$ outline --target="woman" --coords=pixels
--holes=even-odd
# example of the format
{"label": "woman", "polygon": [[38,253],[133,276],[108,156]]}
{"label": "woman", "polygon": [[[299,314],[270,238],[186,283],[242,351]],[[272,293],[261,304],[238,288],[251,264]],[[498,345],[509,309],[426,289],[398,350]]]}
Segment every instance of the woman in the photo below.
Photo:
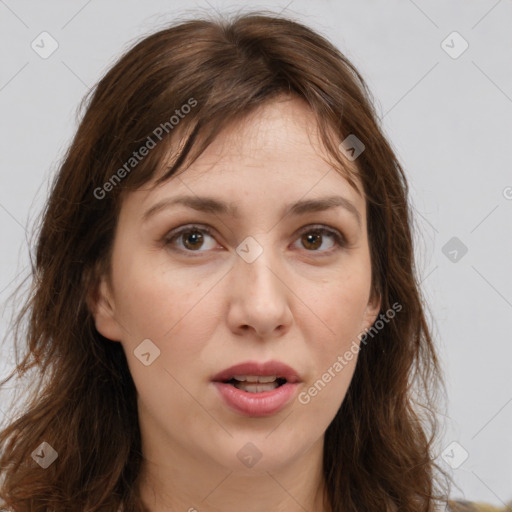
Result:
{"label": "woman", "polygon": [[436,432],[434,396],[442,381],[415,272],[406,178],[378,123],[364,80],[338,49],[307,27],[279,16],[252,13],[228,21],[198,19],[178,23],[139,42],[110,69],[91,94],[84,117],[57,176],[43,216],[36,251],[33,292],[18,321],[27,317],[26,354],[16,369],[20,376],[34,367],[42,380],[23,414],[1,432],[2,499],[11,510],[100,511],[248,510],[317,511],[444,511],[447,475],[436,465],[431,449]]}

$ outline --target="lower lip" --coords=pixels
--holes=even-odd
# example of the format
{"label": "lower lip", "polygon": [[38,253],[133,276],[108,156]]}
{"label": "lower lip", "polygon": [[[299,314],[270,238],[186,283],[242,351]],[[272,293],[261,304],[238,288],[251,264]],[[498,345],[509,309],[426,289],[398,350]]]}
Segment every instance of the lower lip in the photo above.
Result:
{"label": "lower lip", "polygon": [[255,393],[246,392],[237,388],[232,385],[221,382],[214,382],[215,385],[226,404],[234,410],[244,415],[254,417],[270,416],[279,412],[288,404],[296,393],[298,387],[298,383],[286,383],[270,391]]}

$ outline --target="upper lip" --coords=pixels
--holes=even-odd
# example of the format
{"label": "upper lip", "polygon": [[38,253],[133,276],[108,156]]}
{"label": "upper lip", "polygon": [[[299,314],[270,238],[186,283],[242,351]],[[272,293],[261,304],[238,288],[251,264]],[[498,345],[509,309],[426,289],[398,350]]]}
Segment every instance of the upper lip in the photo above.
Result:
{"label": "upper lip", "polygon": [[213,381],[218,382],[224,382],[229,380],[236,375],[261,376],[270,376],[274,375],[278,378],[284,378],[289,382],[300,382],[300,376],[296,370],[284,363],[274,360],[264,362],[250,361],[234,365],[221,371],[212,378]]}

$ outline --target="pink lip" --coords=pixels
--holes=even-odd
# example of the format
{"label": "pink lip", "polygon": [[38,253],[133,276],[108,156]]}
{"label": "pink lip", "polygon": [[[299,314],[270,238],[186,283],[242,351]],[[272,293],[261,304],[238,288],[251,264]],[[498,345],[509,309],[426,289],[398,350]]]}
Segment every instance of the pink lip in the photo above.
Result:
{"label": "pink lip", "polygon": [[[234,410],[244,415],[254,417],[268,416],[276,413],[283,409],[291,400],[295,394],[301,380],[299,374],[291,367],[278,361],[271,361],[264,363],[250,361],[227,368],[213,377],[213,383],[226,404]],[[235,375],[269,376],[274,375],[279,378],[285,378],[287,382],[273,390],[259,393],[250,393],[225,383]]]}
{"label": "pink lip", "polygon": [[287,383],[271,391],[256,393],[247,392],[236,388],[229,384],[221,382],[213,382],[226,404],[234,410],[246,416],[257,417],[273,415],[282,410],[290,401],[296,393],[299,383]]}
{"label": "pink lip", "polygon": [[272,360],[264,363],[260,363],[255,361],[251,361],[235,365],[228,368],[215,375],[212,379],[215,382],[224,382],[236,375],[242,375],[265,376],[275,375],[279,378],[285,378],[290,383],[294,383],[302,381],[299,375],[294,369],[287,365],[278,361]]}

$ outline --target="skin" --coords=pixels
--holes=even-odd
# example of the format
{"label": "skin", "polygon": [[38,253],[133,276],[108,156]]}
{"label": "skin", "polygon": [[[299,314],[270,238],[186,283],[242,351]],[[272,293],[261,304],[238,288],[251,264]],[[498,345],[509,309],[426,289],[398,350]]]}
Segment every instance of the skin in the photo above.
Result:
{"label": "skin", "polygon": [[[210,380],[216,373],[234,364],[250,360],[281,360],[298,371],[302,378],[298,393],[308,389],[348,350],[359,334],[373,324],[381,304],[370,300],[371,264],[366,225],[366,207],[361,187],[357,193],[340,174],[329,165],[319,139],[313,114],[300,99],[279,98],[259,108],[244,120],[226,128],[193,165],[156,188],[145,187],[129,194],[122,204],[113,247],[110,279],[102,278],[93,312],[97,330],[111,340],[122,343],[138,393],[138,408],[145,461],[139,485],[145,503],[152,512],[177,511],[328,511],[322,502],[325,490],[322,468],[324,434],[343,401],[355,368],[357,355],[306,405],[295,399],[274,416],[255,418],[243,416],[225,406]],[[209,196],[235,203],[241,211],[237,217],[199,212],[181,205],[162,209],[144,222],[142,215],[159,201],[179,195]],[[351,200],[361,217],[361,226],[349,211],[338,207],[326,211],[283,216],[284,206],[302,199],[318,198],[336,194]],[[203,232],[202,243],[187,233],[164,245],[172,229],[193,223],[212,227],[212,236]],[[253,263],[247,263],[235,250],[248,235],[256,239],[264,251]],[[147,367],[133,353],[143,339],[151,339],[161,354]],[[312,240],[304,226],[319,225],[336,229],[347,239],[347,247],[339,247],[329,233]],[[250,441],[263,456],[252,468],[245,467],[236,454]]]}

